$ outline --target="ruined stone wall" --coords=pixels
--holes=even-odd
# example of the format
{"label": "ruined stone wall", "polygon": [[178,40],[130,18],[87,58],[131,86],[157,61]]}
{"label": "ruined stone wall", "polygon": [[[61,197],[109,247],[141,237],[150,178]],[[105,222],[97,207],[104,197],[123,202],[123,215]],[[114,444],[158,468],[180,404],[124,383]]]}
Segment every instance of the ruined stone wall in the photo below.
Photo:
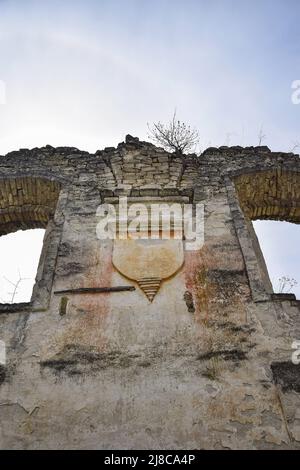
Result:
{"label": "ruined stone wall", "polygon": [[[274,295],[251,223],[255,218],[268,218],[299,223],[300,212],[299,189],[300,164],[298,155],[271,152],[267,147],[225,147],[207,149],[200,157],[169,154],[150,144],[127,136],[126,143],[91,154],[72,148],[43,148],[13,152],[0,158],[0,234],[33,227],[47,227],[44,244],[31,303],[0,306],[0,338],[7,344],[7,365],[0,370],[0,448],[32,449],[49,448],[78,448],[233,449],[300,448],[300,368],[291,363],[291,342],[300,338],[299,301],[288,295]],[[174,274],[161,282],[153,299],[146,296],[141,284],[118,270],[117,243],[113,240],[99,240],[96,236],[96,210],[100,203],[116,200],[121,195],[127,195],[131,201],[175,201],[205,204],[205,244],[198,252],[185,251],[183,262]],[[97,293],[82,293],[77,289],[104,288]],[[145,262],[145,279],[152,265]],[[165,258],[172,261],[172,253]]]}

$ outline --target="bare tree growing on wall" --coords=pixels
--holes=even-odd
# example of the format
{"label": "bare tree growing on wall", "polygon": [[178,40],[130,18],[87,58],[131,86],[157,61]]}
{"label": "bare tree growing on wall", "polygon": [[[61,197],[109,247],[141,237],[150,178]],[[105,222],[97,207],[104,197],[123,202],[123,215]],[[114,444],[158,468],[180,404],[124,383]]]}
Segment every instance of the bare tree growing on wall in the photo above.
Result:
{"label": "bare tree growing on wall", "polygon": [[17,281],[15,282],[13,282],[5,277],[3,277],[5,280],[6,281],[13,286],[13,290],[7,293],[9,297],[10,297],[8,301],[1,298],[0,297],[1,302],[6,303],[10,303],[10,304],[14,303],[16,297],[19,292],[19,289],[21,285],[23,282],[24,281],[28,280],[28,278],[23,278],[21,275],[20,270],[19,273],[19,277]]}
{"label": "bare tree growing on wall", "polygon": [[182,154],[195,151],[199,141],[199,136],[198,131],[185,123],[177,119],[176,110],[175,110],[173,117],[169,123],[164,124],[159,121],[151,126],[148,124],[149,133],[148,137],[156,144],[163,147],[166,151],[175,152],[182,155]]}
{"label": "bare tree growing on wall", "polygon": [[294,153],[298,149],[300,148],[300,142],[298,141],[294,141],[293,144],[292,149],[291,147],[290,152]]}
{"label": "bare tree growing on wall", "polygon": [[261,146],[263,142],[266,138],[266,134],[264,132],[263,126],[261,126],[258,134],[258,145]]}
{"label": "bare tree growing on wall", "polygon": [[282,293],[287,293],[291,292],[294,287],[298,284],[296,280],[295,279],[288,276],[281,276],[283,277],[279,278],[279,292]]}

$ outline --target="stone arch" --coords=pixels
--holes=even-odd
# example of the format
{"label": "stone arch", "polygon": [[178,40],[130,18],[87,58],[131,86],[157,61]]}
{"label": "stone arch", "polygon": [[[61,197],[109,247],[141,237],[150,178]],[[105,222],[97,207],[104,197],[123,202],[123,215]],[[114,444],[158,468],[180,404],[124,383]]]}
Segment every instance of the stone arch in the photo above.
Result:
{"label": "stone arch", "polygon": [[23,177],[0,178],[0,236],[20,230],[24,230],[34,228],[46,228],[49,221],[54,215],[61,185],[56,181],[51,180],[39,177],[27,176]]}
{"label": "stone arch", "polygon": [[280,220],[300,224],[300,171],[285,170],[280,168],[238,175],[234,180],[237,193],[240,205],[246,217],[252,220],[262,219],[271,220]]}

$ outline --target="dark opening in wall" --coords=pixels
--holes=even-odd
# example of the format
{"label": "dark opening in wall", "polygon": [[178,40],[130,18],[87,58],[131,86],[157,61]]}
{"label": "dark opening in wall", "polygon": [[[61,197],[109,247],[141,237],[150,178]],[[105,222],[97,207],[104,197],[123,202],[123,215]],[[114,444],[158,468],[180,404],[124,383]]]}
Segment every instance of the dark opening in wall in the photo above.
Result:
{"label": "dark opening in wall", "polygon": [[299,300],[300,296],[300,225],[286,222],[256,220],[253,224],[265,261],[273,288],[275,293],[294,293]]}
{"label": "dark opening in wall", "polygon": [[0,303],[10,303],[29,302],[31,297],[43,245],[43,241],[45,229],[33,229],[35,230],[18,231],[11,234],[0,236]]}

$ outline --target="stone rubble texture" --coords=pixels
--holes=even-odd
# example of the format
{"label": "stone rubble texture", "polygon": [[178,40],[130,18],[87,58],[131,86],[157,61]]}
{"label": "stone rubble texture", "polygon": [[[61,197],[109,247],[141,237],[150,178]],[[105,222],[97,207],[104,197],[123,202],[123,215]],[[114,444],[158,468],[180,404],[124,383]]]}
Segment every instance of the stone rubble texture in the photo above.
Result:
{"label": "stone rubble texture", "polygon": [[[209,148],[200,157],[171,154],[128,135],[124,143],[90,154],[71,147],[23,149],[0,157],[0,236],[24,228],[46,227],[45,239],[31,303],[0,305],[0,338],[7,345],[7,364],[0,366],[0,449],[300,449],[300,366],[292,365],[292,341],[300,338],[299,301],[288,295],[274,296],[251,220],[259,219],[283,220],[300,223],[300,161],[297,155],[270,151],[267,147],[231,147]],[[163,282],[151,303],[135,282],[123,276],[112,264],[113,240],[99,241],[96,236],[96,210],[99,204],[126,195],[137,200],[184,200],[205,205],[205,245],[196,252],[185,252],[184,264],[178,272]],[[124,286],[135,285],[136,290],[95,294],[56,295],[55,291],[80,288]]]}

